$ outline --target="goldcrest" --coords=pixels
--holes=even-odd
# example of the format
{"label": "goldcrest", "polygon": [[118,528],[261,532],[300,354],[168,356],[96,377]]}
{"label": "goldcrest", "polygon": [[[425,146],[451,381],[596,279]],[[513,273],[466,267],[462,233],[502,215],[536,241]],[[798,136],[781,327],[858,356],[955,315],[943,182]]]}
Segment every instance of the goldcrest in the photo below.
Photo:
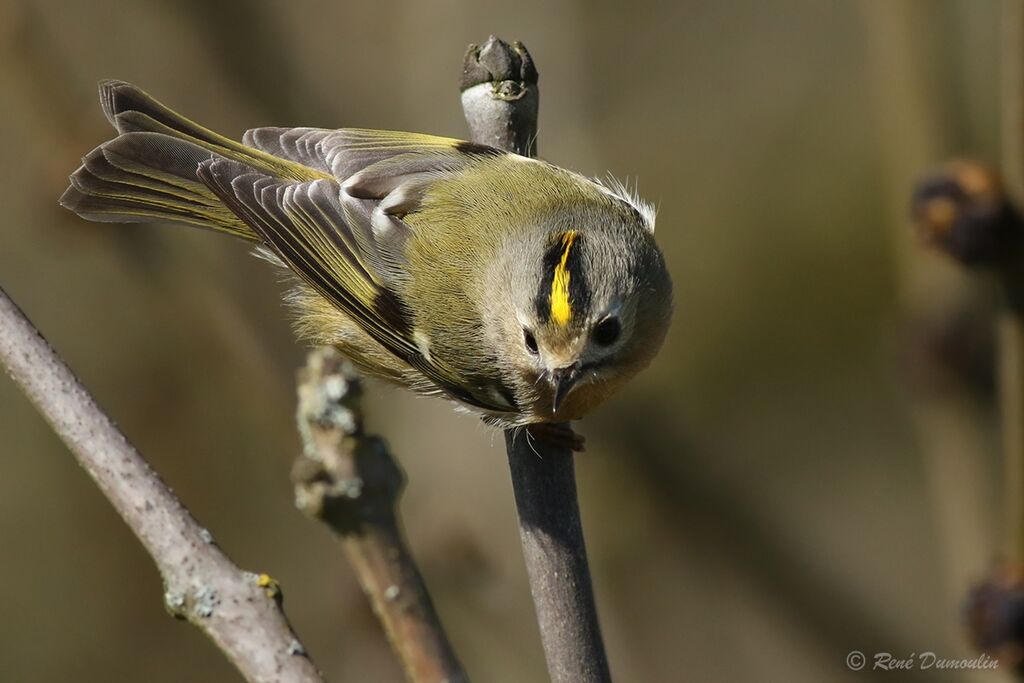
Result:
{"label": "goldcrest", "polygon": [[88,153],[59,202],[87,220],[121,222],[174,221],[227,233],[255,243],[262,255],[292,272],[296,286],[290,295],[300,335],[317,344],[334,345],[366,373],[422,394],[445,396],[502,428],[574,420],[590,411],[651,361],[664,340],[672,312],[672,282],[654,236],[654,210],[616,182],[600,183],[544,162],[474,143],[420,134],[357,129],[258,128],[245,132],[241,144],[196,125],[128,83],[107,80],[99,85],[102,110],[119,135]]}

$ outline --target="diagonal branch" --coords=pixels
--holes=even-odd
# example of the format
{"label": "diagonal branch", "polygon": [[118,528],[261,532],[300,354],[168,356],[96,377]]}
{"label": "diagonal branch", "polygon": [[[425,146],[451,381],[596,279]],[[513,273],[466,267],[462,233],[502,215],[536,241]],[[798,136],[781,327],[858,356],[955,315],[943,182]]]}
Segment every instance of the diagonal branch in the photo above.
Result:
{"label": "diagonal branch", "polygon": [[171,613],[196,625],[222,650],[247,681],[263,683],[281,682],[318,683],[323,680],[294,634],[280,606],[280,592],[272,578],[239,570],[217,545],[111,421],[63,361],[8,296],[0,288],[0,361],[71,451],[151,555],[165,583],[165,604]]}
{"label": "diagonal branch", "polygon": [[[569,449],[538,441],[528,443],[525,433],[517,438],[514,430],[508,430],[505,438],[520,526],[520,534],[549,673],[554,683],[605,683],[611,680],[599,625],[579,513],[573,456]],[[507,44],[492,35],[482,47],[471,46],[466,56],[461,86],[463,107],[474,141],[531,156],[536,155],[537,114],[539,98],[537,70],[522,43]]]}
{"label": "diagonal branch", "polygon": [[468,681],[439,620],[423,580],[407,546],[397,515],[397,502],[405,482],[404,475],[381,438],[364,433],[360,400],[362,392],[359,376],[333,347],[324,347],[311,351],[299,379],[298,423],[305,449],[293,468],[297,507],[310,517],[320,519],[341,537],[344,550],[411,682],[416,683],[463,683]]}

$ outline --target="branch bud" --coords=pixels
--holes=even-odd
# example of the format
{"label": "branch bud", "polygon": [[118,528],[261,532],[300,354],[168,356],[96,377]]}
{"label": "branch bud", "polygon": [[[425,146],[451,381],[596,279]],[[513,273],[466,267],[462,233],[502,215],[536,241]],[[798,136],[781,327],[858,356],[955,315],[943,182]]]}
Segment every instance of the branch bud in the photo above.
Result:
{"label": "branch bud", "polygon": [[967,624],[972,643],[977,649],[998,659],[1000,664],[1024,674],[1024,577],[1020,566],[1004,566],[996,569],[986,581],[974,587],[969,595],[965,611]]}
{"label": "branch bud", "polygon": [[510,45],[492,35],[482,46],[470,45],[465,56],[460,86],[464,111],[473,141],[527,156],[535,156],[539,100],[537,84],[538,74],[532,59],[525,47],[518,40]]}
{"label": "branch bud", "polygon": [[965,265],[972,266],[1003,265],[1018,253],[1024,232],[1020,214],[1007,197],[998,176],[994,170],[977,162],[969,160],[954,160],[917,184],[912,199],[912,215],[925,242],[937,246]]}

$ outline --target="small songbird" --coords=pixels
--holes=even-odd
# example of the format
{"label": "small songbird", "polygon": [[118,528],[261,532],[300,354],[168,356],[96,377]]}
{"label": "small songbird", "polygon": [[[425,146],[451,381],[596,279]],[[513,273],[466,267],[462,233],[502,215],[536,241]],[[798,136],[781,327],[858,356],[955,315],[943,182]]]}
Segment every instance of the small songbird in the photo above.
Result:
{"label": "small songbird", "polygon": [[366,373],[424,394],[446,396],[500,428],[569,421],[585,415],[652,360],[664,340],[672,312],[672,283],[654,236],[654,210],[618,183],[594,181],[544,162],[474,143],[419,134],[358,129],[256,128],[245,133],[240,143],[198,126],[126,82],[106,81],[99,85],[102,110],[119,135],[91,151],[72,175],[60,204],[88,220],[119,222],[174,221],[222,232],[253,242],[264,257],[290,270],[297,282],[288,299],[296,311],[299,335],[317,344],[334,345]]}

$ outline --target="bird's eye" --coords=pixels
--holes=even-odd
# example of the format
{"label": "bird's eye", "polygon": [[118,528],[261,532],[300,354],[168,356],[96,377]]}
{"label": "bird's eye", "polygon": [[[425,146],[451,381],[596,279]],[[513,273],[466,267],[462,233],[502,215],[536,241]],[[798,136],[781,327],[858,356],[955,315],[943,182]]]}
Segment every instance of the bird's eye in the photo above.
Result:
{"label": "bird's eye", "polygon": [[527,349],[532,355],[536,355],[538,352],[538,345],[535,337],[529,329],[524,328],[523,331],[525,345]]}
{"label": "bird's eye", "polygon": [[608,317],[603,320],[593,329],[592,336],[594,340],[598,345],[606,347],[615,343],[618,339],[621,333],[621,325],[618,319],[614,317]]}

